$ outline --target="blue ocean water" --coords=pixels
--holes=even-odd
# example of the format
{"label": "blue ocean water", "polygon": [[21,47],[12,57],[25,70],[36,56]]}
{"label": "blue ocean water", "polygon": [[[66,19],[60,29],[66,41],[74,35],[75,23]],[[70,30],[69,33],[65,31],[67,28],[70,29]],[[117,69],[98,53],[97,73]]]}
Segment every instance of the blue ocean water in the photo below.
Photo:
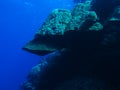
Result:
{"label": "blue ocean water", "polygon": [[71,9],[72,5],[73,5],[72,0],[30,0],[1,0],[0,3],[0,90],[19,90],[21,84],[25,79],[27,75],[31,68],[39,62],[40,58],[40,56],[34,55],[30,53],[26,52],[21,49],[27,42],[33,38],[35,33],[42,24],[48,15],[51,11],[52,10],[56,8],[66,8]]}

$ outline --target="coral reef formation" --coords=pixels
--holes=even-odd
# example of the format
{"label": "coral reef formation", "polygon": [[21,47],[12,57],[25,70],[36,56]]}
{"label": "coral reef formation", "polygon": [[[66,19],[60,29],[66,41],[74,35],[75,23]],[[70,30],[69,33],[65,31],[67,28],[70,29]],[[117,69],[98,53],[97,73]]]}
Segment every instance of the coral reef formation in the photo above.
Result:
{"label": "coral reef formation", "polygon": [[[26,44],[23,48],[23,49],[35,54],[39,55],[43,55],[43,56],[39,64],[34,67],[33,67],[26,80],[21,87],[21,90],[120,90],[120,72],[119,74],[120,68],[120,1],[118,0],[96,0],[94,3],[94,0],[86,0],[85,2],[79,3],[70,11],[71,10],[57,9],[53,10],[53,11],[48,17],[45,22],[42,26],[37,32],[33,40],[32,40]],[[100,6],[103,4],[103,7]]]}
{"label": "coral reef formation", "polygon": [[78,31],[87,30],[89,28],[91,30],[101,30],[103,27],[98,20],[98,18],[95,12],[91,10],[91,1],[93,0],[88,0],[84,3],[78,3],[71,11],[69,10],[61,10],[57,9],[53,10],[51,14],[50,14],[45,22],[42,26],[37,32],[33,40],[27,44],[26,45],[23,49],[28,50],[28,51],[42,55],[52,52],[59,49],[66,48],[66,36],[67,34],[66,33],[72,30],[74,31]]}

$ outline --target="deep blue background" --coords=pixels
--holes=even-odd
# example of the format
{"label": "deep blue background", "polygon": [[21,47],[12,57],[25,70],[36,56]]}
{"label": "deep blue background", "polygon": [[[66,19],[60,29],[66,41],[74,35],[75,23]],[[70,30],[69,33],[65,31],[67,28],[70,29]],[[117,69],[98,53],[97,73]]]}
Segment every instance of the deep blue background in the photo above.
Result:
{"label": "deep blue background", "polygon": [[31,68],[39,62],[40,58],[40,56],[34,55],[30,53],[26,52],[21,49],[25,44],[27,42],[32,39],[35,33],[42,24],[45,19],[51,11],[52,9],[57,8],[71,8],[72,3],[71,2],[72,0],[30,0],[1,0],[0,3],[0,90],[19,90],[20,86],[20,85],[25,79],[27,75]]}

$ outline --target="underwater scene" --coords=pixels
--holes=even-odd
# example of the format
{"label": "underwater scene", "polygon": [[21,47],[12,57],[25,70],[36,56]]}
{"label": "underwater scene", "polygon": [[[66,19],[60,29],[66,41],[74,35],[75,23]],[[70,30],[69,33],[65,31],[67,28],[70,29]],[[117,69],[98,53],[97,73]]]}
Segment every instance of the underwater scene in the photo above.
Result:
{"label": "underwater scene", "polygon": [[120,90],[120,0],[40,0],[1,0],[0,11],[0,26],[1,32],[0,39],[1,37],[0,48],[0,61],[1,59],[0,68],[0,90]]}

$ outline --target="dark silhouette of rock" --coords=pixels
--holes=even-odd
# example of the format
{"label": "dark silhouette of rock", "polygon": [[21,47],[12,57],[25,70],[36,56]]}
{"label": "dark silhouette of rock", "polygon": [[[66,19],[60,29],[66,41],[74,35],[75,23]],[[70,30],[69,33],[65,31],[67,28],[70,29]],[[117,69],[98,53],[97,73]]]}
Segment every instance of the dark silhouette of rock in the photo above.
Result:
{"label": "dark silhouette of rock", "polygon": [[120,5],[120,1],[118,0],[95,0],[93,4],[93,10],[95,10],[97,14],[100,19],[101,22],[107,21],[105,20],[109,18],[109,15],[110,17],[116,7]]}
{"label": "dark silhouette of rock", "polygon": [[[93,8],[95,9],[97,13],[100,18],[100,23],[99,20],[95,19],[95,22],[92,18],[92,22],[89,22],[89,19],[83,18],[85,22],[81,24],[80,24],[80,28],[76,27],[74,27],[76,24],[72,24],[75,30],[69,30],[65,31],[63,35],[57,35],[59,34],[53,35],[50,34],[46,35],[36,35],[34,39],[30,42],[28,44],[24,49],[32,50],[30,52],[41,55],[50,53],[42,58],[40,63],[34,67],[33,67],[26,80],[23,84],[21,88],[21,90],[120,90],[120,72],[119,74],[120,68],[120,10],[118,6],[119,4],[119,0],[107,0],[105,1],[101,0],[96,0],[96,2],[94,2]],[[98,4],[98,3],[103,4],[103,2],[105,2],[102,8]],[[42,47],[43,43],[45,48]],[[111,6],[112,2],[114,4]],[[42,48],[44,50],[41,52]],[[88,12],[90,11],[87,8]],[[49,52],[44,52],[44,51],[48,51]],[[105,9],[105,11],[101,10]],[[33,46],[36,45],[35,47]],[[81,23],[81,19],[80,22]]]}

